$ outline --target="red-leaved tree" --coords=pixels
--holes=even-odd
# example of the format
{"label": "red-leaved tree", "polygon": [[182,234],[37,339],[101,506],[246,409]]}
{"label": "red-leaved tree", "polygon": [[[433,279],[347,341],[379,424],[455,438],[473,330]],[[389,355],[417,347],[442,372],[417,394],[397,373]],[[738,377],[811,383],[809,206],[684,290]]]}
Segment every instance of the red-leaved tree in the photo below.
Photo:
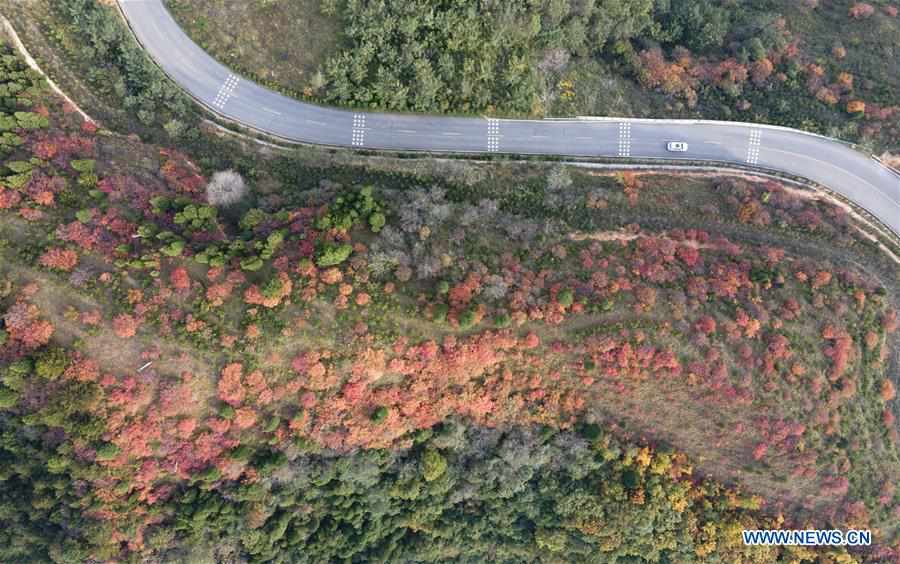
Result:
{"label": "red-leaved tree", "polygon": [[190,289],[191,279],[186,269],[182,267],[178,267],[171,272],[170,277],[170,281],[175,290],[180,291],[185,291]]}
{"label": "red-leaved tree", "polygon": [[77,264],[79,259],[78,254],[74,251],[69,249],[55,248],[51,248],[39,258],[39,263],[43,266],[53,269],[68,272],[72,270]]}
{"label": "red-leaved tree", "polygon": [[233,406],[239,406],[245,397],[245,390],[241,380],[242,376],[242,365],[239,363],[232,363],[223,368],[218,384],[218,397],[223,401]]}
{"label": "red-leaved tree", "polygon": [[140,323],[136,318],[128,314],[121,314],[113,319],[112,323],[115,334],[121,338],[125,339],[133,337],[135,335]]}

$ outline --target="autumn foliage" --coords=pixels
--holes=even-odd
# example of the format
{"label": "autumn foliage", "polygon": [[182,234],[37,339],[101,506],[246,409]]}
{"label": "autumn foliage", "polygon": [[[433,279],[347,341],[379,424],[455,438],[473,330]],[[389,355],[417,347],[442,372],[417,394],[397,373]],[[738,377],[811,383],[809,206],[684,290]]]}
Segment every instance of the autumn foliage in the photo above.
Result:
{"label": "autumn foliage", "polygon": [[54,326],[48,321],[40,317],[40,311],[37,306],[22,299],[10,307],[3,316],[4,325],[11,341],[21,344],[24,349],[29,350],[35,349],[48,343],[54,331]]}
{"label": "autumn foliage", "polygon": [[284,299],[290,296],[293,286],[293,282],[285,272],[279,272],[276,278],[272,279],[262,290],[255,284],[250,286],[244,293],[244,300],[247,304],[256,305],[261,305],[268,308],[274,308],[280,305]]}
{"label": "autumn foliage", "polygon": [[168,150],[161,150],[160,155],[164,159],[160,171],[160,173],[169,185],[178,192],[187,193],[197,193],[202,192],[206,185],[206,181],[200,173],[199,168],[184,155],[178,151]]}
{"label": "autumn foliage", "polygon": [[886,402],[893,400],[896,396],[896,390],[892,380],[886,378],[882,382],[881,388],[880,392],[882,400]]}
{"label": "autumn foliage", "polygon": [[52,248],[43,254],[39,259],[39,263],[45,267],[66,272],[71,271],[78,263],[79,258],[77,253],[73,250],[57,248]]}
{"label": "autumn foliage", "polygon": [[850,113],[861,113],[865,112],[866,108],[866,102],[859,100],[852,100],[847,103],[847,111]]}
{"label": "autumn foliage", "polygon": [[174,269],[170,274],[170,281],[174,289],[178,291],[185,291],[190,289],[191,281],[190,277],[187,271],[184,267],[179,267]]}
{"label": "autumn foliage", "polygon": [[121,314],[112,319],[112,326],[115,333],[118,337],[125,339],[130,338],[134,336],[140,324],[138,320],[133,316],[128,314]]}
{"label": "autumn foliage", "polygon": [[[378,224],[318,229],[317,208],[276,208],[288,198],[272,193],[239,226],[190,232],[174,220],[177,207],[200,200],[205,179],[185,155],[165,149],[158,175],[115,174],[80,181],[96,184],[71,222],[35,224],[60,243],[36,255],[39,266],[64,272],[81,299],[65,300],[31,285],[14,295],[15,280],[3,280],[0,388],[4,423],[27,411],[28,423],[48,412],[45,428],[19,434],[53,452],[34,475],[63,480],[78,468],[77,489],[91,492],[83,513],[97,522],[118,551],[86,558],[124,561],[149,545],[163,557],[168,523],[254,522],[239,550],[257,546],[266,535],[310,546],[298,520],[308,513],[278,508],[266,498],[297,477],[335,480],[326,490],[349,500],[323,460],[373,457],[343,473],[361,481],[375,458],[402,467],[386,489],[389,499],[432,504],[442,490],[467,501],[452,510],[468,512],[470,490],[459,485],[466,474],[450,464],[480,464],[486,453],[464,459],[455,425],[481,437],[536,428],[532,450],[521,450],[513,440],[472,448],[502,453],[502,478],[488,483],[504,505],[515,499],[528,465],[550,447],[561,453],[544,468],[603,468],[624,461],[609,481],[590,481],[591,491],[618,495],[616,512],[653,505],[680,514],[704,496],[693,478],[663,496],[659,480],[690,475],[686,459],[645,446],[621,449],[595,436],[596,420],[623,436],[635,433],[704,451],[701,465],[724,473],[751,464],[757,485],[780,476],[778,495],[788,502],[808,502],[861,520],[869,506],[855,506],[858,488],[843,477],[863,466],[843,443],[850,406],[872,408],[870,420],[887,425],[865,439],[886,449],[894,421],[895,384],[885,373],[897,317],[877,282],[848,265],[776,246],[785,229],[804,246],[811,231],[822,254],[844,252],[851,244],[826,246],[854,229],[847,213],[776,181],[716,180],[702,196],[704,228],[686,226],[695,212],[662,217],[662,207],[686,206],[655,175],[626,172],[610,178],[603,205],[578,210],[595,216],[581,228],[514,215],[496,201],[464,203],[410,190]],[[676,47],[669,57],[658,47],[634,53],[643,85],[672,94],[690,106],[710,87],[739,99],[743,87],[776,88],[792,47],[765,48],[750,58],[712,60]],[[38,222],[67,211],[67,186],[39,173],[21,190],[0,189],[0,203]],[[822,64],[796,65],[800,84],[857,114],[875,111],[868,104],[852,110],[854,88],[865,91],[862,75],[830,74]],[[97,157],[94,145],[69,135],[34,134],[28,147],[73,176],[72,156]],[[592,506],[587,497],[559,504],[584,513],[567,521],[584,543],[620,516]],[[540,524],[525,535],[548,554],[582,549]],[[353,249],[340,264],[320,265],[313,259],[323,244]],[[417,534],[440,529],[422,512],[411,521]],[[686,522],[685,538],[712,535],[700,523]],[[55,326],[79,351],[51,346]],[[731,494],[730,507],[759,504],[758,498]],[[895,494],[879,491],[882,524]],[[110,333],[131,340],[144,325],[146,337],[110,346]],[[560,483],[565,497],[580,478],[571,473]],[[716,542],[689,553],[708,560]],[[185,245],[168,254],[159,250],[176,239]],[[27,267],[59,287],[62,278]],[[732,238],[762,228],[759,238]],[[181,504],[184,491],[201,501]]]}
{"label": "autumn foliage", "polygon": [[218,384],[218,397],[223,401],[233,406],[237,406],[241,404],[245,396],[242,380],[242,365],[238,363],[232,363],[223,368]]}
{"label": "autumn foliage", "polygon": [[871,17],[875,13],[875,8],[870,4],[862,2],[856,2],[850,8],[848,14],[851,18],[858,19],[863,19]]}

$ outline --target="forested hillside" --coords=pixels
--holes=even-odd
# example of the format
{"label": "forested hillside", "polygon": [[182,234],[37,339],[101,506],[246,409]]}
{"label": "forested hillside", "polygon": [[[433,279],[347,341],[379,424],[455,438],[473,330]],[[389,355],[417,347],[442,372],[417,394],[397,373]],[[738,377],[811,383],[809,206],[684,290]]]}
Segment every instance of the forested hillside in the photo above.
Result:
{"label": "forested hillside", "polygon": [[[147,144],[88,122],[48,93],[41,80],[5,49],[0,86],[0,495],[0,560],[14,562],[392,562],[423,561],[532,562],[887,561],[900,545],[895,381],[897,249],[845,206],[822,194],[767,178],[581,169],[541,164],[431,163],[378,159],[327,167],[309,151],[262,155],[250,147],[210,140],[199,164],[176,147]],[[863,550],[746,547],[740,530],[780,526],[873,528],[876,545]],[[135,97],[144,87],[126,76]]]}
{"label": "forested hillside", "polygon": [[[895,52],[900,44],[899,5],[894,1],[819,0],[732,2],[721,0],[468,0],[464,2],[332,0],[297,2],[283,0],[255,6],[231,0],[203,0],[169,3],[183,27],[216,57],[246,74],[301,97],[346,105],[415,112],[488,112],[528,116],[588,114],[654,117],[675,116],[756,121],[791,126],[862,142],[873,150],[900,149],[900,69]],[[303,30],[314,25],[332,31],[331,41],[323,42]],[[318,73],[308,51],[292,56],[295,45],[310,45],[318,55]],[[237,4],[242,6],[242,24],[236,32],[231,24]],[[286,32],[261,40],[262,32],[274,24]],[[289,69],[293,59],[305,70],[300,77]],[[286,12],[302,7],[285,20]]]}

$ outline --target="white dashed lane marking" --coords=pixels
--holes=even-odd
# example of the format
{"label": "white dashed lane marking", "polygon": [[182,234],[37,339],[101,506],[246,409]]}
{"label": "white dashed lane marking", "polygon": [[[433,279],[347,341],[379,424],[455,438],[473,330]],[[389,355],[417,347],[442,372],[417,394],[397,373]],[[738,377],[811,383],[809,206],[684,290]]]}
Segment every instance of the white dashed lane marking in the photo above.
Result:
{"label": "white dashed lane marking", "polygon": [[621,122],[619,125],[619,131],[618,154],[619,157],[631,157],[631,122]]}
{"label": "white dashed lane marking", "polygon": [[760,155],[761,137],[761,129],[752,129],[750,133],[746,161],[749,164],[758,164]]}
{"label": "white dashed lane marking", "polygon": [[225,105],[232,96],[241,78],[231,73],[220,88],[212,104],[220,110],[224,109]]}
{"label": "white dashed lane marking", "polygon": [[361,147],[365,145],[365,136],[366,118],[365,114],[354,114],[352,132],[352,146]]}
{"label": "white dashed lane marking", "polygon": [[498,152],[500,147],[500,121],[496,119],[488,119],[488,134],[487,138],[488,144],[488,152]]}

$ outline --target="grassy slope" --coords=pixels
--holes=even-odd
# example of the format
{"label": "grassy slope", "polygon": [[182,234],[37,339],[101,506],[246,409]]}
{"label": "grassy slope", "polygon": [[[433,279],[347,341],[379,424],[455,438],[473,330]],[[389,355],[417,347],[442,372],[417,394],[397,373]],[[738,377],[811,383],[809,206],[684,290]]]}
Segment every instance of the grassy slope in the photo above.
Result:
{"label": "grassy slope", "polygon": [[[554,199],[547,195],[546,171],[538,167],[493,167],[461,164],[476,181],[469,186],[438,176],[389,176],[364,168],[329,170],[302,167],[302,161],[276,161],[259,167],[255,182],[268,189],[256,197],[262,208],[274,210],[287,203],[281,196],[289,185],[305,189],[290,196],[295,205],[326,201],[334,195],[333,188],[321,193],[320,179],[376,182],[381,186],[392,212],[389,224],[395,227],[409,186],[439,182],[449,188],[454,210],[487,195],[496,198],[507,211],[528,210],[526,222],[565,217],[572,229],[607,232],[637,223],[652,231],[682,227],[702,227],[748,245],[759,244],[784,246],[792,257],[817,257],[819,264],[872,264],[871,277],[897,276],[889,260],[856,257],[857,252],[879,257],[847,234],[799,231],[795,228],[758,229],[735,220],[739,203],[729,192],[717,188],[722,178],[650,176],[643,178],[638,199],[629,205],[616,178],[571,172],[573,183]],[[625,393],[615,384],[600,384],[588,394],[600,420],[622,422],[625,432],[654,437],[692,455],[699,469],[725,481],[736,480],[790,510],[820,514],[834,501],[818,493],[821,479],[781,481],[797,461],[788,451],[761,465],[748,456],[761,437],[754,431],[732,434],[726,431],[740,424],[750,430],[761,413],[771,418],[803,421],[812,416],[815,405],[786,387],[774,394],[761,394],[750,406],[719,404],[703,385],[638,380],[626,381]],[[208,330],[192,336],[181,329],[163,343],[159,375],[175,377],[188,362],[212,390],[215,368],[229,358],[251,358],[281,374],[295,351],[310,348],[354,350],[357,346],[351,336],[360,315],[367,319],[374,342],[387,344],[400,335],[413,342],[465,332],[427,321],[427,310],[415,302],[416,292],[432,295],[434,282],[413,280],[393,297],[380,296],[377,285],[368,284],[377,309],[345,312],[333,307],[330,293],[311,310],[292,306],[255,320],[237,301],[226,307],[227,317],[200,315],[216,335],[236,335],[239,356],[211,352]],[[621,329],[650,331],[652,342],[681,351],[686,361],[698,353],[690,343],[691,324],[698,314],[669,302],[669,289],[661,288],[657,306],[645,313],[635,311],[630,299],[616,300],[612,310],[573,316],[557,326],[530,321],[516,332],[534,331],[548,344],[558,339],[576,346],[585,337]],[[103,368],[117,373],[135,369],[141,352],[155,341],[155,332],[140,333],[136,341],[110,355],[110,327],[84,335],[60,314],[69,306],[88,307],[78,293],[67,289],[63,280],[56,281],[15,260],[8,263],[7,274],[39,280],[45,288],[35,299],[60,327],[60,336],[80,339],[80,348],[103,363]],[[813,295],[791,281],[786,288],[764,299],[774,305],[793,294],[814,317],[787,326],[799,359],[813,370],[827,371],[828,361],[822,357],[817,328],[830,319],[837,324],[845,321],[811,305]],[[107,156],[99,167],[100,177],[115,174],[135,175],[148,183],[160,163],[154,149],[112,138],[100,138],[99,153]],[[558,226],[528,253],[527,265],[551,267],[560,281],[586,278],[591,271],[582,271],[574,259],[588,243],[573,243]],[[861,427],[861,442],[847,453],[858,460],[862,472],[873,480],[893,471],[893,448],[884,443],[877,427]],[[487,224],[464,239],[467,258],[496,268],[500,253],[510,248],[496,227]],[[841,409],[873,410],[880,368],[859,364],[860,397]],[[122,288],[95,302],[116,304],[103,315],[109,319],[115,311],[129,310]],[[636,249],[603,244],[607,258],[628,264]],[[834,440],[811,430],[810,448],[834,449]],[[443,227],[434,224],[433,242],[447,240],[457,229],[452,221]],[[685,317],[674,335],[665,330],[656,338],[658,321]],[[249,323],[259,324],[267,337],[260,341],[240,337]],[[563,355],[550,362],[567,373],[576,357]],[[126,286],[137,287],[143,275],[137,270],[121,280]],[[709,313],[731,316],[732,306],[714,303]],[[604,202],[602,212],[583,207],[588,196]],[[262,284],[273,275],[268,267],[249,278]],[[569,260],[552,258],[560,244],[568,248]],[[818,462],[823,476],[833,473],[826,456]],[[276,335],[280,327],[297,327],[290,338]],[[360,233],[353,238],[370,245],[379,239]],[[182,297],[176,302],[191,310],[199,302]],[[206,285],[205,276],[188,261],[183,263]],[[871,486],[860,485],[859,496],[871,496]],[[167,261],[163,271],[169,272],[182,261]],[[747,201],[759,198],[764,191],[757,187]],[[837,434],[848,438],[854,432],[850,426]],[[675,201],[680,202],[679,214],[670,213]],[[447,272],[448,279],[457,280],[461,273]],[[99,261],[101,257],[85,255],[85,261]],[[20,222],[11,220],[6,229],[14,229]],[[133,162],[144,162],[145,170],[134,167]],[[829,300],[844,300],[831,291]],[[192,349],[202,342],[205,353]],[[176,364],[170,359],[188,355]]]}
{"label": "grassy slope", "polygon": [[[747,110],[736,109],[733,99],[714,92],[712,96],[702,96],[696,110],[685,109],[683,104],[642,88],[628,76],[595,60],[576,61],[560,74],[560,80],[571,80],[575,86],[575,97],[569,100],[557,96],[550,112],[556,115],[586,114],[591,115],[630,115],[642,117],[685,117],[697,115],[713,119],[729,119],[773,123],[814,130],[845,139],[855,139],[860,121],[847,115],[841,107],[830,108],[816,103],[808,92],[769,86],[765,89],[754,88],[750,82],[744,86],[744,97],[753,103]],[[870,18],[861,20],[848,17],[848,9],[854,1],[823,2],[815,9],[810,9],[801,2],[771,2],[758,7],[760,15],[772,10],[783,16],[793,37],[800,40],[799,47],[804,59],[825,67],[828,76],[834,77],[843,72],[853,75],[856,96],[888,107],[900,104],[900,66],[896,53],[900,40],[900,19],[892,17],[878,9]],[[805,108],[812,112],[820,126],[798,121],[794,116],[804,114],[795,108]],[[888,137],[880,139],[881,146],[894,150],[898,149],[897,139]],[[833,53],[836,45],[846,49],[846,55],[839,60]],[[708,54],[714,59],[731,55],[723,48],[721,52]],[[753,13],[754,5],[750,3],[742,7]]]}
{"label": "grassy slope", "polygon": [[321,64],[336,51],[339,44],[340,28],[337,21],[320,13],[319,0],[241,1],[223,0],[174,1],[167,4],[175,16],[195,40],[222,62],[261,81],[300,94],[310,84]]}
{"label": "grassy slope", "polygon": [[[884,105],[896,104],[900,87],[900,61],[897,57],[897,50],[900,45],[900,20],[879,10],[868,19],[860,20],[847,17],[847,7],[854,2],[823,2],[820,8],[813,11],[803,8],[801,3],[788,3],[784,5],[785,15],[791,23],[791,29],[803,39],[803,50],[821,64],[830,65],[835,71],[852,73],[858,80],[871,82],[865,89],[872,92],[876,101]],[[834,55],[834,48],[839,45],[847,49],[845,58],[838,60]],[[879,8],[890,4],[874,4]]]}

